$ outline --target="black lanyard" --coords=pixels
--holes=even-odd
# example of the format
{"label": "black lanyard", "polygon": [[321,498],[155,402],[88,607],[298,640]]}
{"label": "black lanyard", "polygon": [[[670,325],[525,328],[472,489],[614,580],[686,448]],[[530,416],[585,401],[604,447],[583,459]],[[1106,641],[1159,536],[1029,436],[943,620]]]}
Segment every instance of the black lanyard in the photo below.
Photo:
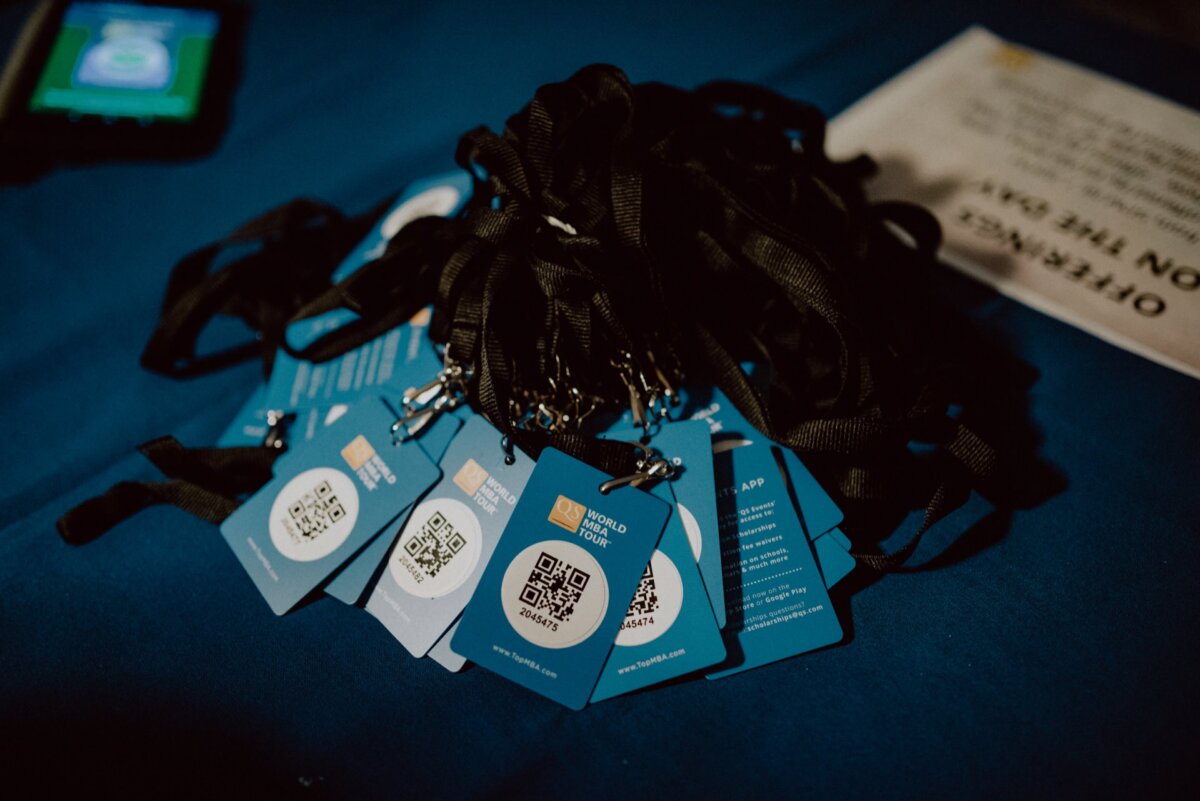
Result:
{"label": "black lanyard", "polygon": [[[264,374],[269,375],[286,323],[315,296],[329,287],[329,275],[353,246],[363,237],[386,205],[357,218],[347,217],[330,205],[308,199],[295,199],[244,223],[227,236],[186,255],[172,270],[158,323],[141,357],[143,367],[164,375],[180,378],[208,373],[257,356],[263,360]],[[255,335],[250,341],[212,354],[197,355],[197,340],[217,314],[241,318]]]}
{"label": "black lanyard", "polygon": [[[767,437],[796,451],[848,508],[847,524],[863,562],[884,570],[907,560],[923,533],[976,489],[1000,499],[1013,481],[1006,462],[970,424],[971,409],[995,375],[929,288],[941,232],[931,214],[904,203],[869,203],[862,184],[875,167],[866,157],[835,163],[824,154],[825,119],[817,109],[758,87],[719,81],[690,92],[654,83],[634,85],[616,68],[594,64],[559,84],[544,85],[499,135],[481,127],[462,136],[455,158],[474,178],[474,193],[457,217],[416,219],[396,234],[381,257],[330,287],[328,273],[367,225],[307,201],[287,205],[182,262],[173,275],[162,322],[143,361],[176,376],[218,366],[252,349],[202,359],[194,356],[195,335],[215,310],[239,315],[260,333],[265,363],[277,347],[314,362],[333,358],[401,324],[428,304],[435,308],[429,334],[463,370],[466,396],[509,440],[535,456],[547,445],[559,448],[615,475],[637,469],[639,449],[581,434],[579,421],[597,408],[632,408],[636,418],[665,408],[680,381],[716,384]],[[925,521],[908,546],[886,557],[874,545],[885,532],[870,529],[877,510],[925,507]],[[285,324],[337,308],[353,309],[358,319],[296,350],[282,336]],[[207,268],[225,246],[249,240],[263,243],[258,255],[213,274]],[[752,381],[739,365],[747,360],[767,364],[767,382]],[[908,447],[914,440],[932,445],[936,453],[918,457]]]}

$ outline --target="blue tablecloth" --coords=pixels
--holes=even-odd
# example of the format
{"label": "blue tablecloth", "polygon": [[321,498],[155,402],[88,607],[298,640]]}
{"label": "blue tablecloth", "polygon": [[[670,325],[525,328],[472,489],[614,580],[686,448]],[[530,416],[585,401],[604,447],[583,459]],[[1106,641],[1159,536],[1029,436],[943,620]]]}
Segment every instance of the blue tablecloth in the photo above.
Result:
{"label": "blue tablecloth", "polygon": [[[835,113],[972,22],[1200,108],[1195,52],[1140,38],[1055,6],[940,2],[520,4],[335,4],[293,1],[255,4],[247,33],[245,69],[223,144],[206,159],[176,164],[120,163],[60,170],[30,185],[0,188],[0,231],[3,455],[0,477],[0,786],[134,787],[172,797],[236,790],[235,797],[849,798],[1198,797],[1200,609],[1200,493],[1196,490],[1200,385],[948,273],[944,287],[982,326],[1040,371],[1029,400],[1045,458],[1066,475],[1067,489],[1039,506],[997,521],[977,499],[942,524],[919,558],[927,558],[965,532],[987,548],[941,569],[852,583],[836,597],[851,632],[843,645],[718,682],[692,680],[570,712],[477,668],[452,676],[428,660],[413,661],[370,616],[329,599],[276,619],[214,529],[171,508],[149,511],[82,549],[63,545],[52,524],[67,507],[122,478],[153,475],[131,446],[167,432],[190,444],[212,443],[255,384],[255,364],[185,383],[149,375],[137,366],[174,259],[269,206],[298,195],[317,196],[359,212],[412,179],[451,168],[456,135],[481,122],[498,128],[538,87],[595,60],[616,63],[634,78],[691,86],[718,76],[762,82]],[[0,31],[13,34],[29,4],[0,8]]]}

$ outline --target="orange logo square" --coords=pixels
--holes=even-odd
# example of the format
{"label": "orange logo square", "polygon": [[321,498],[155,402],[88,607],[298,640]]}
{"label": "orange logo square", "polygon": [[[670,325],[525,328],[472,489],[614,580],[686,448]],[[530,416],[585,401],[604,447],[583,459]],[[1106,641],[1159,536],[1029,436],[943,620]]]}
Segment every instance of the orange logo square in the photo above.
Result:
{"label": "orange logo square", "polygon": [[360,434],[340,451],[342,456],[352,470],[357,470],[377,453],[364,436]]}
{"label": "orange logo square", "polygon": [[453,478],[453,482],[468,495],[472,496],[488,478],[488,472],[472,459],[468,459]]}
{"label": "orange logo square", "polygon": [[586,511],[584,506],[562,495],[558,495],[548,517],[548,521],[572,533],[577,531]]}

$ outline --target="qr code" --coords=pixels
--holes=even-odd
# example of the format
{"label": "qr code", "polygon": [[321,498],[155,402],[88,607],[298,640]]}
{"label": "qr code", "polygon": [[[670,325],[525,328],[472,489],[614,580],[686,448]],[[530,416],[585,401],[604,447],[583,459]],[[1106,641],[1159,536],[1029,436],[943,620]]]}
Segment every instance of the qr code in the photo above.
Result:
{"label": "qr code", "polygon": [[295,526],[287,527],[293,539],[297,542],[308,542],[314,540],[346,516],[345,510],[328,481],[322,481],[288,508],[288,513]]}
{"label": "qr code", "polygon": [[536,610],[545,611],[550,617],[565,623],[570,619],[590,579],[591,575],[542,551],[520,595],[520,600]]}
{"label": "qr code", "polygon": [[434,512],[421,526],[415,535],[405,543],[404,549],[413,560],[431,578],[437,575],[465,547],[466,541],[460,532],[456,531],[442,513]]}
{"label": "qr code", "polygon": [[653,572],[650,564],[648,563],[642,576],[634,596],[628,608],[626,617],[632,617],[652,614],[658,609],[659,605]]}

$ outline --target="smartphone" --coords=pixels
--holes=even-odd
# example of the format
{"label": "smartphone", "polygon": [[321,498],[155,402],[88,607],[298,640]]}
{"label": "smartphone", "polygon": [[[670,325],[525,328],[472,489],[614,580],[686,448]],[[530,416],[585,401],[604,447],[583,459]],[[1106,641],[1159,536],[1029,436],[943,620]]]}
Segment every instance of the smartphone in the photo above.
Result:
{"label": "smartphone", "polygon": [[0,78],[0,158],[42,156],[59,162],[125,156],[184,156],[203,153],[215,146],[227,121],[231,91],[240,71],[240,43],[244,17],[243,7],[237,3],[182,0],[175,2],[71,2],[45,0],[32,13]]}

